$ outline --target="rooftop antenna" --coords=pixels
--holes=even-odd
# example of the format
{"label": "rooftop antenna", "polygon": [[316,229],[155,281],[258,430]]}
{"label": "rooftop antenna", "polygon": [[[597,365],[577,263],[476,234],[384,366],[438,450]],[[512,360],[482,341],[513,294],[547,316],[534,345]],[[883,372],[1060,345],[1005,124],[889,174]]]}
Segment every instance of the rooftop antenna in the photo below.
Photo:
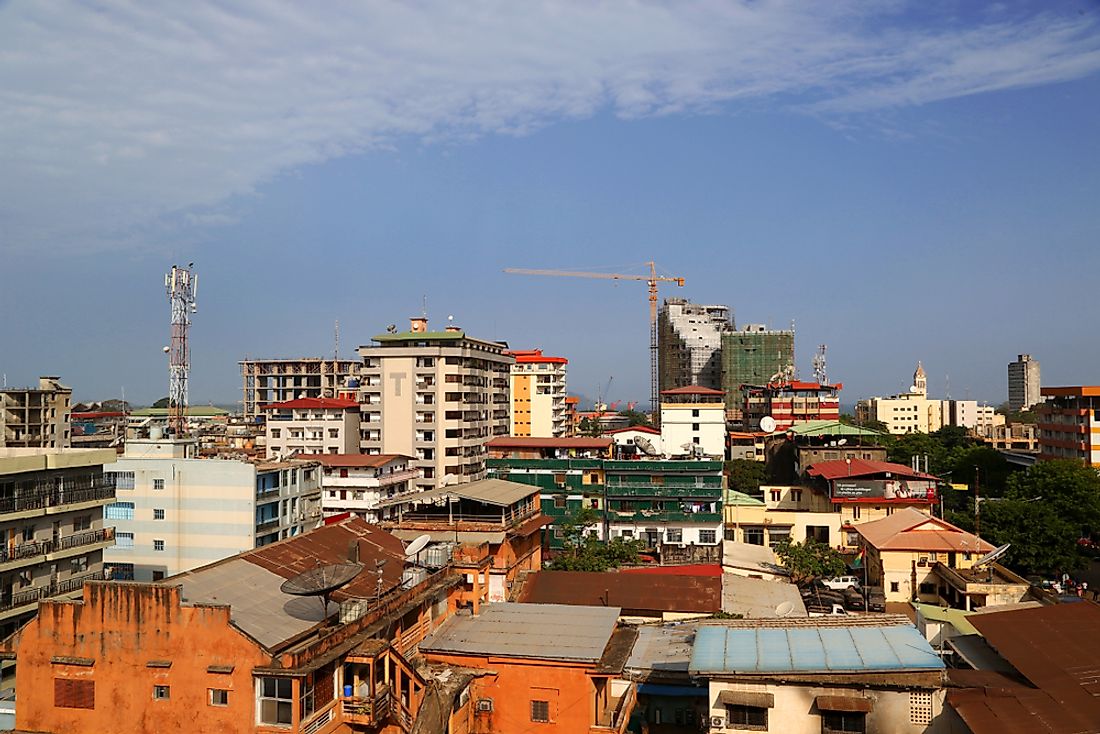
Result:
{"label": "rooftop antenna", "polygon": [[297,596],[312,596],[319,597],[323,604],[322,621],[327,620],[329,603],[331,594],[349,583],[364,569],[361,563],[341,563],[339,564],[318,565],[282,583],[279,589],[284,593]]}
{"label": "rooftop antenna", "polygon": [[425,293],[422,297],[422,317],[427,319],[428,315],[427,302],[427,297]]}
{"label": "rooftop antenna", "polygon": [[334,328],[334,362],[339,362],[339,320],[336,318]]}
{"label": "rooftop antenna", "polygon": [[170,381],[169,392],[169,425],[178,437],[186,434],[186,414],[189,401],[188,390],[190,365],[189,334],[191,315],[197,311],[197,276],[193,271],[193,263],[189,263],[186,269],[173,265],[170,273],[165,276],[166,292],[171,305],[171,341],[166,350],[169,355]]}
{"label": "rooftop antenna", "polygon": [[815,380],[820,385],[824,385],[828,384],[827,380],[826,357],[827,345],[821,344],[812,360],[812,367]]}

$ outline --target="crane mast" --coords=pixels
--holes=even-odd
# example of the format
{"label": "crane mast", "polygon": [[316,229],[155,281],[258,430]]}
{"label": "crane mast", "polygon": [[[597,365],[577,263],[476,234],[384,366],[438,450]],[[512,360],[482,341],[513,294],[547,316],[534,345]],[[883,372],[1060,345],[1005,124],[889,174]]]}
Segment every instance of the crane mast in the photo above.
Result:
{"label": "crane mast", "polygon": [[537,275],[615,280],[644,281],[648,287],[649,314],[650,320],[650,361],[651,409],[656,412],[659,408],[658,397],[658,345],[657,322],[658,283],[667,282],[683,287],[686,280],[682,277],[658,276],[654,261],[648,261],[646,264],[650,271],[648,275],[640,275],[545,269],[515,268],[506,268],[504,272],[512,274]]}

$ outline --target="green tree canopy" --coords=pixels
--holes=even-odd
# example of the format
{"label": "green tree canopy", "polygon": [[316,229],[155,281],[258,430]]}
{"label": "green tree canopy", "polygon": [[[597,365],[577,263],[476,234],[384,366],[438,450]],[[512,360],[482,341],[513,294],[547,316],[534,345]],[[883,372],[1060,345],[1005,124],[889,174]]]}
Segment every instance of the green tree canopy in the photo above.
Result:
{"label": "green tree canopy", "polygon": [[600,541],[592,530],[600,521],[600,514],[591,508],[583,508],[561,522],[564,550],[550,562],[549,568],[553,570],[588,571],[600,572],[626,565],[639,563],[639,556],[643,543],[638,540],[626,540],[616,537],[605,543]]}
{"label": "green tree canopy", "polygon": [[156,408],[169,408],[170,398],[168,397],[163,397],[155,402],[151,407]]}
{"label": "green tree canopy", "polygon": [[767,481],[767,471],[765,463],[744,459],[735,459],[725,463],[724,468],[729,488],[746,494],[755,495],[759,494],[761,485]]}
{"label": "green tree canopy", "polygon": [[646,414],[640,411],[633,409],[627,409],[619,412],[619,415],[628,419],[628,426],[635,426],[639,425],[644,426],[651,426],[650,420]]}
{"label": "green tree canopy", "polygon": [[847,567],[843,559],[837,551],[828,545],[808,539],[803,543],[793,542],[788,537],[779,543],[775,549],[776,555],[785,567],[791,572],[792,580],[797,583],[819,577],[832,577],[841,575],[846,571]]}
{"label": "green tree canopy", "polygon": [[1012,543],[1007,559],[1011,565],[1025,572],[1044,573],[1075,570],[1083,567],[1087,560],[1079,551],[1077,541],[1100,531],[1100,474],[1082,463],[1074,460],[1051,460],[1037,463],[1026,471],[1010,475],[1004,497],[981,502],[981,530],[984,538],[996,544]]}

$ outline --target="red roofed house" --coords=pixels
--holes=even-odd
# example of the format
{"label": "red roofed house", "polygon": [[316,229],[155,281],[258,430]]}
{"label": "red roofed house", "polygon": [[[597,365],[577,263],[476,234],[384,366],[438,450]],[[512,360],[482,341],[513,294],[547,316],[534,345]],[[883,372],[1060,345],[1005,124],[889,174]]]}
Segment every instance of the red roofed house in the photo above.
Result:
{"label": "red roofed house", "polygon": [[396,516],[394,508],[384,509],[377,507],[380,501],[404,495],[418,490],[413,482],[421,476],[420,470],[409,465],[413,457],[393,454],[319,454],[300,457],[318,461],[321,465],[321,503],[323,515],[327,518],[347,513],[375,522]]}
{"label": "red roofed house", "polygon": [[746,430],[759,430],[763,417],[770,416],[774,421],[773,431],[784,431],[794,425],[817,420],[839,420],[839,392],[843,386],[839,383],[834,385],[797,381],[782,381],[760,386],[743,386],[744,400],[744,413],[743,424]]}
{"label": "red roofed house", "polygon": [[[613,439],[620,458],[633,458],[644,459],[654,455],[659,456],[663,454],[663,448],[660,430],[644,425],[635,425],[625,427],[606,430],[602,433],[603,437]],[[650,449],[656,453],[652,454],[645,449]]]}
{"label": "red roofed house", "polygon": [[666,456],[682,456],[694,458],[711,458],[724,459],[726,454],[725,391],[697,386],[687,386],[661,391],[660,418],[663,450]]}
{"label": "red roofed house", "polygon": [[1002,585],[1016,586],[1022,581],[1025,594],[1027,582],[993,563],[979,571],[973,569],[974,563],[994,548],[991,544],[945,521],[928,515],[907,506],[882,519],[855,525],[854,530],[865,553],[868,581],[872,586],[883,586],[887,602],[907,602],[913,600],[936,604],[957,604],[968,610],[994,603],[1007,603],[1001,597]]}
{"label": "red roofed house", "polygon": [[528,350],[512,350],[506,353],[516,357],[510,369],[510,435],[520,437],[557,437],[569,435],[570,429],[566,404],[566,373],[568,360],[561,357],[544,356],[540,349]]}
{"label": "red roofed house", "polygon": [[359,435],[360,417],[359,406],[356,401],[344,398],[301,398],[267,405],[261,408],[267,416],[266,433],[266,458],[287,457],[297,454],[340,454],[359,453]]}

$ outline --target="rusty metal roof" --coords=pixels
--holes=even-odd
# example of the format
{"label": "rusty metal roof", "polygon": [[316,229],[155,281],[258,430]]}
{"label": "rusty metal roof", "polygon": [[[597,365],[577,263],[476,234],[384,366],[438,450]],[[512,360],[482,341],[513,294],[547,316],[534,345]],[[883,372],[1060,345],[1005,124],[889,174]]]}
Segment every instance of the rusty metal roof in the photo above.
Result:
{"label": "rusty metal roof", "polygon": [[540,571],[531,575],[525,583],[523,601],[529,603],[620,607],[625,615],[673,612],[693,612],[712,614],[722,610],[722,579],[717,577],[631,574],[563,571]]}

